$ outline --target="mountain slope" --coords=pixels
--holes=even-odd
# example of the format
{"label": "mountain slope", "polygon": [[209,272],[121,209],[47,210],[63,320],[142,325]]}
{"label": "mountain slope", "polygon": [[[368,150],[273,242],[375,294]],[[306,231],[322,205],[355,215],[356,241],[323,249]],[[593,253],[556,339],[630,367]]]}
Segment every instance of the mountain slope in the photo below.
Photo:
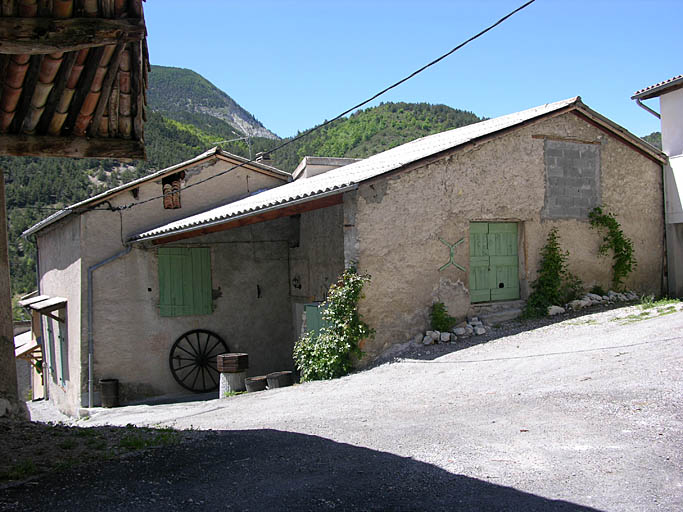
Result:
{"label": "mountain slope", "polygon": [[159,112],[170,118],[185,122],[193,118],[186,115],[189,114],[201,122],[210,123],[209,117],[224,121],[234,128],[233,136],[249,135],[272,139],[279,139],[276,135],[267,129],[251,114],[241,107],[229,96],[196,72],[187,69],[159,66],[153,66],[149,75],[149,88],[148,92],[149,108],[153,111]]}

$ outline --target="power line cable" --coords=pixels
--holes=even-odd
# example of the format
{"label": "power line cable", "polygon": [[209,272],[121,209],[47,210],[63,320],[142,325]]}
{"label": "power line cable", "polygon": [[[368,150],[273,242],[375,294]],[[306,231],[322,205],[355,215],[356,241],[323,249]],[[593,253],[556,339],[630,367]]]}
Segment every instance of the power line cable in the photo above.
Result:
{"label": "power line cable", "polygon": [[[485,34],[528,6],[535,2],[535,0],[530,0],[512,11],[495,22],[442,55],[421,67],[407,76],[383,89],[369,98],[346,110],[335,117],[293,138],[288,140],[271,150],[267,151],[268,154],[278,151],[292,143],[321,129],[363,106],[402,84],[451,55],[463,47]],[[225,170],[186,186],[185,189],[195,186],[228,173],[236,169],[256,162],[256,158],[252,158],[247,161],[233,166]],[[139,202],[132,203],[122,206],[112,208],[115,210],[123,210],[132,208],[158,199],[162,199],[173,192],[155,196]]]}

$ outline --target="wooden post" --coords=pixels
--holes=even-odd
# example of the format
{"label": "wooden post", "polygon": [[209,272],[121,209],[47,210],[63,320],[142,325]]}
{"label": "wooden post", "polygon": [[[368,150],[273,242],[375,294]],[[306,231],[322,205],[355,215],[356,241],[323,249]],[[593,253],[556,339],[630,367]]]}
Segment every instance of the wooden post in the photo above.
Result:
{"label": "wooden post", "polygon": [[29,419],[25,404],[17,399],[16,365],[14,351],[12,315],[7,230],[7,217],[5,201],[4,172],[0,168],[0,314],[0,417],[8,417],[12,419]]}

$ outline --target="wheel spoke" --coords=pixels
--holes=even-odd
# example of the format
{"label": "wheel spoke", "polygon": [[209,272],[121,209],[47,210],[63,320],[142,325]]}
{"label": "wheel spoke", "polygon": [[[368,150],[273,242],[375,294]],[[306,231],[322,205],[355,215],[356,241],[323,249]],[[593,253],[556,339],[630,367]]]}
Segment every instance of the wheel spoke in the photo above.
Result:
{"label": "wheel spoke", "polygon": [[[186,343],[192,351],[191,355],[198,356],[198,353],[194,346],[190,340],[190,338],[186,336],[184,336],[181,341],[185,341]],[[178,347],[181,348],[179,343]]]}
{"label": "wheel spoke", "polygon": [[[211,354],[214,348],[221,343],[221,340],[217,340],[211,348],[205,353],[210,354]],[[218,355],[217,353],[216,355]],[[208,346],[208,343],[207,344]]]}
{"label": "wheel spoke", "polygon": [[[186,374],[181,380],[184,382],[196,371],[198,370],[198,367],[196,366]],[[194,383],[193,384],[194,386]]]}
{"label": "wheel spoke", "polygon": [[209,371],[208,373],[210,378],[211,378],[214,387],[218,385],[218,383],[213,374],[213,372]]}
{"label": "wheel spoke", "polygon": [[197,366],[196,365],[195,363],[190,363],[183,366],[178,366],[180,367],[175,368],[176,371],[193,366]]}
{"label": "wheel spoke", "polygon": [[191,356],[192,356],[193,359],[196,358],[196,354],[192,353],[188,351],[183,348],[178,344],[176,347],[177,349],[181,350]]}
{"label": "wheel spoke", "polygon": [[202,386],[205,391],[206,389],[205,374],[205,370],[203,366],[201,370],[202,376]]}
{"label": "wheel spoke", "polygon": [[191,387],[194,389],[196,389],[195,386],[201,370],[199,366],[197,366],[197,374],[196,374]]}

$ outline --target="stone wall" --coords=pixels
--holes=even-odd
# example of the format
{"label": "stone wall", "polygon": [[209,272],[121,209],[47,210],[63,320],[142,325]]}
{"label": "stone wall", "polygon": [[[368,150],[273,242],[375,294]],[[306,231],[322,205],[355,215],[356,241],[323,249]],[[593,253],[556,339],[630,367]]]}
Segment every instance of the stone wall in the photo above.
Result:
{"label": "stone wall", "polygon": [[[474,221],[519,223],[519,277],[522,299],[526,298],[530,284],[536,276],[540,251],[551,228],[557,226],[563,247],[570,251],[569,269],[579,276],[588,288],[597,283],[608,289],[611,275],[611,260],[597,257],[600,235],[590,228],[586,216],[548,219],[543,213],[546,205],[546,143],[559,140],[573,146],[582,141],[581,148],[591,153],[599,153],[600,184],[599,201],[617,214],[626,235],[633,239],[638,268],[624,285],[641,293],[657,293],[661,291],[664,254],[663,235],[662,169],[660,165],[572,113],[551,117],[507,132],[485,141],[460,148],[431,163],[415,166],[389,177],[361,185],[357,194],[355,227],[360,269],[373,275],[360,309],[365,319],[377,332],[376,338],[364,346],[367,362],[394,343],[404,342],[427,329],[429,307],[436,300],[444,302],[453,316],[463,318],[470,309],[469,284],[469,224]],[[452,266],[439,270],[449,259],[449,250],[442,241],[453,244],[462,239],[462,243],[456,248],[454,261],[466,270]]]}

